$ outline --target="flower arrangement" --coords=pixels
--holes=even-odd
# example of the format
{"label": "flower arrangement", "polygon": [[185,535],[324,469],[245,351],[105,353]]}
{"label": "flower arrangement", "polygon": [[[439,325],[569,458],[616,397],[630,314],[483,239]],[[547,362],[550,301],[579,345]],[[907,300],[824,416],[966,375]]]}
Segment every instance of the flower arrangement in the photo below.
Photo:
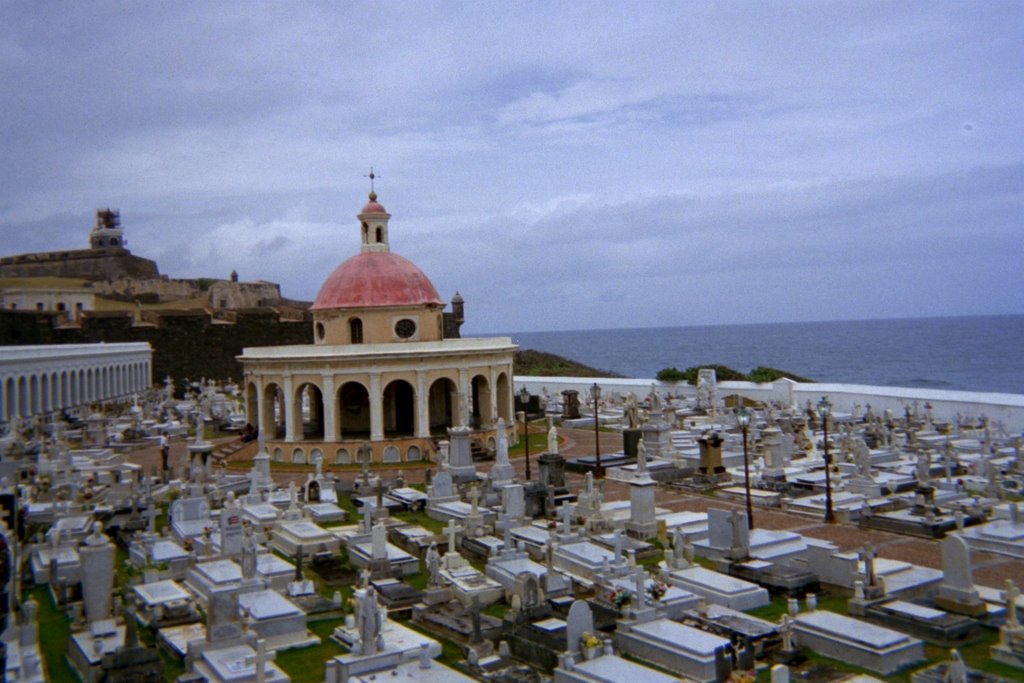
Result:
{"label": "flower arrangement", "polygon": [[581,634],[580,643],[583,648],[598,648],[601,644],[601,640],[596,636],[586,631]]}
{"label": "flower arrangement", "polygon": [[755,671],[733,671],[728,680],[729,683],[755,683],[757,676]]}
{"label": "flower arrangement", "polygon": [[632,593],[628,590],[621,587],[608,592],[607,597],[608,601],[614,604],[618,609],[630,603],[632,599]]}
{"label": "flower arrangement", "polygon": [[660,601],[661,599],[666,593],[669,587],[667,583],[659,581],[653,581],[647,588],[647,594],[655,601]]}

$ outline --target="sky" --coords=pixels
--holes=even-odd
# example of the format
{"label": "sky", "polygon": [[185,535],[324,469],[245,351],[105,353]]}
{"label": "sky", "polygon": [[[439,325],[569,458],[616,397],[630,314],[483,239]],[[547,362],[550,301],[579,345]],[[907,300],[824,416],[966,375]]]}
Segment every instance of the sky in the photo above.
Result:
{"label": "sky", "polygon": [[418,264],[446,301],[459,291],[467,302],[465,333],[1024,313],[1024,2],[496,2],[0,2],[0,254],[85,248],[97,208],[118,208],[131,252],[155,260],[169,277],[227,277],[278,282],[288,298],[311,300],[332,270],[359,250],[357,213],[366,200],[372,165],[380,202],[391,212],[390,248]]}

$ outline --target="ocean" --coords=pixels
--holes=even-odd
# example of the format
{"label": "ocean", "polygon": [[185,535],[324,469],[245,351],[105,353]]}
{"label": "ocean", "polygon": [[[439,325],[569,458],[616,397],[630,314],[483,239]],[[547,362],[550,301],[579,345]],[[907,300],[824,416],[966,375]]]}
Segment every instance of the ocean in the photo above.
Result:
{"label": "ocean", "polygon": [[553,353],[602,370],[633,378],[653,378],[661,368],[721,364],[746,373],[758,366],[774,367],[820,382],[829,382],[1024,394],[1024,315],[984,316],[680,327],[507,333],[522,348]]}

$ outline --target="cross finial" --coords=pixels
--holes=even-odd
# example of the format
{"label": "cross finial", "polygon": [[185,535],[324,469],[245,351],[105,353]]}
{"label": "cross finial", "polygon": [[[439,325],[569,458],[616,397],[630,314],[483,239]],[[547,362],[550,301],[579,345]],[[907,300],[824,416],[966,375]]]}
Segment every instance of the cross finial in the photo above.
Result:
{"label": "cross finial", "polygon": [[371,194],[375,194],[375,179],[381,176],[377,175],[379,174],[375,174],[373,167],[371,165],[369,173],[363,176],[370,179],[371,183]]}

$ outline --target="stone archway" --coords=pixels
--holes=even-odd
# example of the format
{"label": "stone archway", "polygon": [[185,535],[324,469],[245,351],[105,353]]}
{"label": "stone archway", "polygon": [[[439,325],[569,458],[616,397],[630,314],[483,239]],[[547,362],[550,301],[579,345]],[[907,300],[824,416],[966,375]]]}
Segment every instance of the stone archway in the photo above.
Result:
{"label": "stone archway", "polygon": [[414,389],[410,383],[399,379],[391,382],[385,387],[382,398],[383,404],[383,430],[385,438],[397,438],[414,436],[415,430],[416,402]]}
{"label": "stone archway", "polygon": [[269,383],[264,388],[264,396],[263,413],[260,417],[257,427],[266,439],[282,439],[285,435],[285,406],[283,390],[277,383]]}
{"label": "stone archway", "polygon": [[482,375],[475,375],[472,380],[471,386],[472,394],[470,416],[470,426],[474,429],[483,429],[494,423],[494,416],[492,412],[491,395],[491,387],[486,377]]}
{"label": "stone archway", "polygon": [[352,381],[343,384],[337,391],[336,410],[336,421],[343,441],[358,438],[368,438],[371,430],[369,395],[367,388],[358,382]]}
{"label": "stone archway", "polygon": [[436,436],[447,436],[447,430],[455,425],[454,420],[455,411],[457,407],[457,390],[455,382],[448,378],[441,378],[430,384],[428,404],[430,434]]}
{"label": "stone archway", "polygon": [[294,407],[297,413],[295,424],[299,427],[297,436],[302,440],[323,440],[324,434],[324,404],[322,392],[315,383],[302,383],[295,392]]}

